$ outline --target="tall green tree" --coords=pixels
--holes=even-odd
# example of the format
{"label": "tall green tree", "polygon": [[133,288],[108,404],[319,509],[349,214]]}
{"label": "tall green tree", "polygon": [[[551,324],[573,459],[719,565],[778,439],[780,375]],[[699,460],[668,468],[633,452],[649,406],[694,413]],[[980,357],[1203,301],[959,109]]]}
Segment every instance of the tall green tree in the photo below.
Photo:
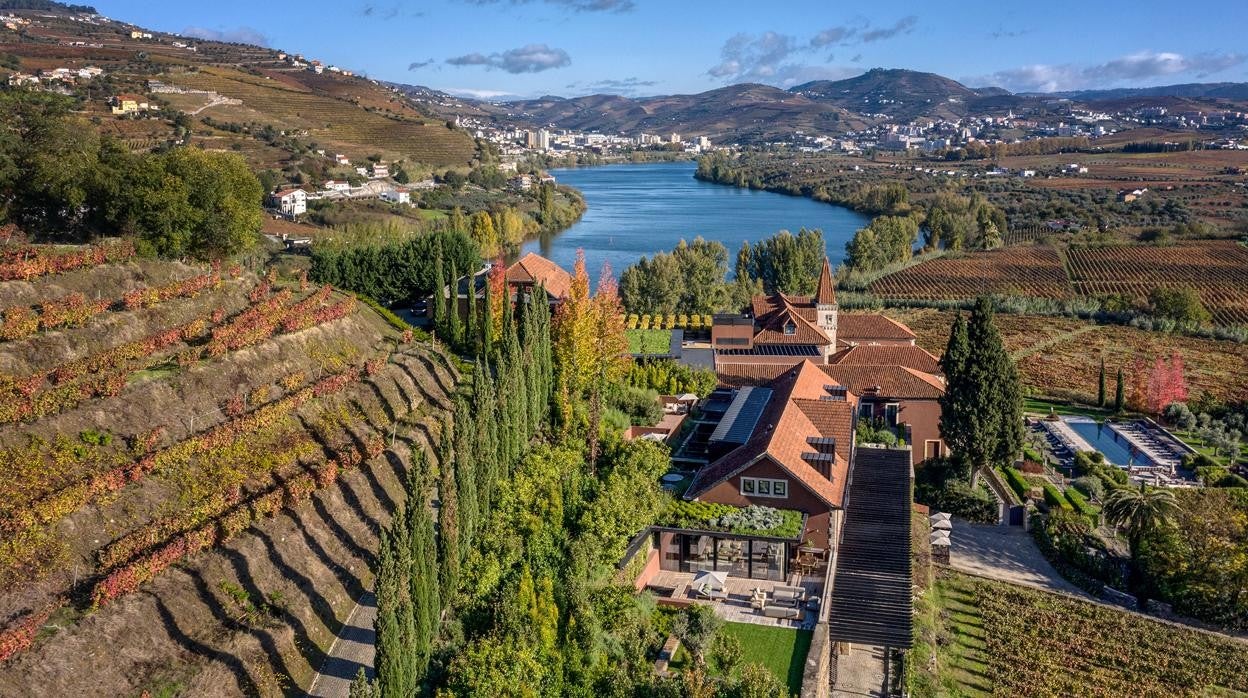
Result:
{"label": "tall green tree", "polygon": [[1132,586],[1138,593],[1143,591],[1144,586],[1139,563],[1142,543],[1146,537],[1171,526],[1178,511],[1178,505],[1173,492],[1163,488],[1150,488],[1142,484],[1137,488],[1120,488],[1110,494],[1105,503],[1104,512],[1107,521],[1125,532],[1127,538],[1132,561]]}
{"label": "tall green tree", "polygon": [[1098,392],[1097,403],[1098,407],[1105,407],[1107,398],[1106,372],[1104,358],[1101,358],[1098,380]]}
{"label": "tall green tree", "polygon": [[1014,364],[995,325],[991,303],[987,298],[979,298],[963,333],[961,319],[955,320],[942,367],[946,375],[946,391],[942,401],[941,433],[954,453],[964,457],[977,469],[1012,460],[1022,447],[1023,436],[1021,384]]}
{"label": "tall green tree", "polygon": [[1115,413],[1122,413],[1125,407],[1125,396],[1124,375],[1123,370],[1120,366],[1116,375],[1116,382],[1114,404]]}

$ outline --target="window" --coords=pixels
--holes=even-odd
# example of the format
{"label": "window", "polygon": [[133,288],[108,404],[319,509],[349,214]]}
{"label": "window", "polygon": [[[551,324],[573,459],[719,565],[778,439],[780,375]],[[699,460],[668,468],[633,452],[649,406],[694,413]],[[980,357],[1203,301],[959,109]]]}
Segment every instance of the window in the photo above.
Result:
{"label": "window", "polygon": [[781,479],[775,479],[743,477],[740,481],[741,494],[748,496],[752,496],[776,498],[787,498],[787,480]]}
{"label": "window", "polygon": [[899,404],[895,403],[890,403],[885,405],[885,421],[890,426],[897,426],[899,410]]}
{"label": "window", "polygon": [[940,440],[925,440],[924,457],[925,459],[938,458],[942,456],[942,444]]}
{"label": "window", "polygon": [[796,331],[796,327],[794,323],[788,321],[783,327],[784,335],[795,335]]}
{"label": "window", "polygon": [[874,417],[874,407],[873,403],[863,401],[859,405],[859,418],[870,419]]}

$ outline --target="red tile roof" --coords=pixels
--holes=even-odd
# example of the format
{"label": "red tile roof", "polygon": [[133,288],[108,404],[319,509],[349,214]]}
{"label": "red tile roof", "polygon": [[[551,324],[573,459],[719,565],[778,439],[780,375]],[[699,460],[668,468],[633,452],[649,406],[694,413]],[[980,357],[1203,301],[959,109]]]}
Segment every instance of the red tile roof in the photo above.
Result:
{"label": "red tile roof", "polygon": [[869,343],[873,341],[903,341],[915,339],[915,334],[905,325],[880,314],[842,313],[838,315],[838,342],[847,344],[860,343]]}
{"label": "red tile roof", "polygon": [[509,284],[526,284],[543,285],[550,296],[554,298],[564,298],[569,294],[573,279],[569,273],[548,259],[534,253],[529,253],[506,269],[506,279]]}
{"label": "red tile roof", "polygon": [[828,364],[833,365],[877,366],[902,366],[931,374],[940,373],[939,361],[936,357],[921,347],[912,345],[896,345],[862,344],[843,349],[829,357]]}
{"label": "red tile roof", "polygon": [[[772,296],[754,298],[752,303],[755,321],[754,344],[796,344],[822,346],[832,343],[827,335],[815,324],[816,314],[807,297],[789,297],[779,293]],[[785,334],[784,327],[790,324],[795,328],[793,334]]]}
{"label": "red tile roof", "polygon": [[813,300],[818,304],[836,304],[835,286],[831,272],[830,263],[826,255],[819,278],[817,290]]}
{"label": "red tile roof", "polygon": [[835,383],[844,387],[850,392],[863,397],[873,394],[878,397],[896,399],[938,399],[944,394],[944,384],[937,376],[902,366],[826,365],[820,367]]}
{"label": "red tile roof", "polygon": [[[853,439],[853,421],[858,398],[851,394],[844,400],[826,400],[828,379],[814,362],[804,361],[767,384],[774,392],[749,441],[699,471],[685,496],[691,500],[763,459],[770,460],[793,475],[803,487],[832,507],[842,507]],[[801,456],[812,449],[806,442],[809,437],[833,437],[836,441],[836,453],[830,469],[831,478],[824,477]]]}

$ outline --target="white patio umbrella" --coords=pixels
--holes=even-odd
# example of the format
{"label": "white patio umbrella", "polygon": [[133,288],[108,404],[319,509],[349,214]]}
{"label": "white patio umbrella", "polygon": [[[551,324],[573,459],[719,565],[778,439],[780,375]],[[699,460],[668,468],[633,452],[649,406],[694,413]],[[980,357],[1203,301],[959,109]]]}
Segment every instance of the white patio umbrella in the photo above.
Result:
{"label": "white patio umbrella", "polygon": [[948,531],[952,530],[952,522],[946,519],[940,519],[932,522],[931,526],[933,530]]}
{"label": "white patio umbrella", "polygon": [[950,546],[950,534],[946,531],[936,531],[931,534],[930,541],[931,545],[937,545]]}
{"label": "white patio umbrella", "polygon": [[694,588],[700,587],[703,583],[709,588],[722,591],[726,585],[727,572],[717,571],[701,570],[695,576],[693,583]]}
{"label": "white patio umbrella", "polygon": [[933,514],[929,517],[932,522],[941,521],[946,521],[946,522],[951,520],[951,514],[944,512],[938,512],[940,513]]}

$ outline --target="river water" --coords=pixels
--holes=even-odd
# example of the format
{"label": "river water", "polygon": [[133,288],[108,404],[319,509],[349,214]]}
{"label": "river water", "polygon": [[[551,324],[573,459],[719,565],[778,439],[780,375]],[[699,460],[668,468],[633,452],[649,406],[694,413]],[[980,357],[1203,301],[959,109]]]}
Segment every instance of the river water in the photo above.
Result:
{"label": "river water", "polygon": [[801,227],[821,229],[834,267],[844,257],[844,247],[857,229],[868,224],[869,218],[845,208],[808,199],[699,181],[692,176],[697,166],[691,162],[617,165],[551,170],[559,182],[577,188],[584,194],[588,208],[581,220],[563,232],[525,243],[521,253],[538,252],[571,272],[578,248],[584,249],[589,273],[595,282],[603,262],[610,264],[616,276],[640,257],[671,250],[682,239],[691,240],[698,236],[722,242],[727,248],[729,271],[734,266],[736,254],[743,241],[756,242],[783,229],[796,233]]}

